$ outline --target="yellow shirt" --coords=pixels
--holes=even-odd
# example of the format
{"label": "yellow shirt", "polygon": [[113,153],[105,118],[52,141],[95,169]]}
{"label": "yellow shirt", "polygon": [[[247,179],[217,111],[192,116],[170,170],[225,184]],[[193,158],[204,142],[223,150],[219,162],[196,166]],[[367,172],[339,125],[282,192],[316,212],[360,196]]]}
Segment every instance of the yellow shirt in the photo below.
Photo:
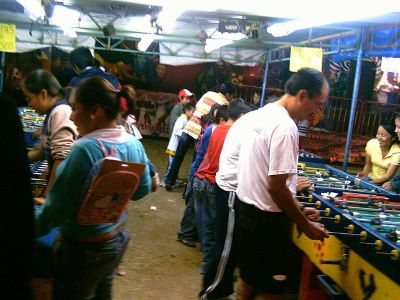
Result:
{"label": "yellow shirt", "polygon": [[393,144],[390,149],[386,156],[382,159],[382,152],[377,138],[369,140],[367,144],[365,149],[367,154],[371,157],[371,161],[372,165],[371,172],[367,175],[372,179],[377,179],[383,177],[386,173],[388,169],[391,164],[396,165],[400,165],[400,146],[397,144]]}

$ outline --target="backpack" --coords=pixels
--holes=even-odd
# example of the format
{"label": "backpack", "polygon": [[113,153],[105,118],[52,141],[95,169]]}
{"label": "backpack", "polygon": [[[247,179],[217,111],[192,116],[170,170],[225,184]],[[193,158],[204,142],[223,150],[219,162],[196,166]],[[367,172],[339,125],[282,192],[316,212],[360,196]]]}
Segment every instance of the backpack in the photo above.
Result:
{"label": "backpack", "polygon": [[91,225],[98,224],[117,223],[122,214],[127,208],[129,201],[138,187],[140,178],[144,171],[146,165],[122,161],[115,156],[115,149],[112,148],[110,155],[101,141],[97,139],[105,157],[94,164],[94,167],[100,165],[100,169],[97,171],[93,167],[89,174],[92,178],[88,191],[79,209],[77,219],[77,223],[81,225]]}

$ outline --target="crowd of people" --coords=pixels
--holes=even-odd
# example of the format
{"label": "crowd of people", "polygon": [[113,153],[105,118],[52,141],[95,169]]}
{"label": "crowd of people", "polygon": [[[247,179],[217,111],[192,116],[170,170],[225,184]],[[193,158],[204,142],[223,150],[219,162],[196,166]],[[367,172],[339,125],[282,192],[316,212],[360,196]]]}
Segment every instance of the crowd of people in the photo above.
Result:
{"label": "crowd of people", "polygon": [[[132,199],[137,201],[160,186],[171,192],[176,184],[182,162],[189,148],[194,147],[194,153],[183,196],[186,205],[176,239],[189,247],[200,246],[202,261],[199,267],[203,280],[199,295],[200,299],[230,299],[235,292],[237,300],[258,299],[281,299],[285,289],[290,233],[292,222],[312,240],[323,240],[328,237],[316,209],[302,206],[295,198],[295,194],[311,187],[307,179],[297,179],[297,155],[299,147],[299,132],[297,124],[303,120],[309,120],[326,103],[329,93],[329,85],[322,73],[306,67],[293,74],[286,83],[283,96],[259,109],[250,103],[235,97],[235,88],[229,84],[221,84],[216,91],[208,91],[194,104],[193,93],[184,88],[178,94],[179,101],[171,111],[170,124],[170,139],[167,147],[168,165],[164,178],[160,183],[156,168],[150,161],[140,140],[141,136],[135,124],[134,110],[136,94],[133,86],[121,86],[115,76],[96,66],[89,49],[80,47],[71,52],[71,62],[78,75],[72,80],[66,93],[52,74],[44,70],[37,70],[28,75],[24,82],[24,92],[30,106],[46,117],[41,133],[41,145],[27,154],[30,161],[45,159],[49,161],[49,183],[34,217],[35,236],[43,236],[56,227],[60,232],[54,253],[55,265],[53,276],[53,299],[112,299],[112,281],[130,238],[124,226],[128,217],[126,209],[115,223],[80,224],[79,217],[81,205],[103,158],[113,156],[119,160],[145,165]],[[376,138],[367,145],[369,159],[360,177],[367,176],[391,190],[400,186],[394,175],[400,162],[397,134],[400,130],[400,117],[392,124],[381,124]],[[236,291],[234,271],[237,266],[241,272]],[[377,163],[375,157],[380,150],[382,162]]]}

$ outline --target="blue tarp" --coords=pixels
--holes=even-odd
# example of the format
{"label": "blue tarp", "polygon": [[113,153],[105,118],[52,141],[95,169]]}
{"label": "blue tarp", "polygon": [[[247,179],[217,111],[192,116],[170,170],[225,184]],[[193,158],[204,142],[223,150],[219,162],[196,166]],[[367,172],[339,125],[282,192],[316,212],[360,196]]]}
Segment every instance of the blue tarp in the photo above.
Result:
{"label": "blue tarp", "polygon": [[[366,44],[364,47],[363,57],[400,57],[400,49],[398,48],[398,44],[400,41],[400,33],[396,25],[391,27],[381,28],[375,28],[367,32]],[[338,45],[344,46],[353,47],[357,49],[357,36],[353,35],[340,38],[331,39],[332,51],[339,51],[340,49]],[[335,62],[339,62],[344,60],[355,59],[357,58],[357,50],[346,52],[346,51],[331,56],[331,59],[335,61]]]}

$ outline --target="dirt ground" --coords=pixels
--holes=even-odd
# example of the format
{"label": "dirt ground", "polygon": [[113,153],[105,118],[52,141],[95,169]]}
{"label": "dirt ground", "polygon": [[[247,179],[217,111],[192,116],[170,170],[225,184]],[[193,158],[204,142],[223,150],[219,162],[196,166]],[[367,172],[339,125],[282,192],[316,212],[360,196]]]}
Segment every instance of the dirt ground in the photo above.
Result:
{"label": "dirt ground", "polygon": [[[176,240],[176,233],[178,229],[185,205],[182,195],[183,187],[168,193],[163,187],[139,201],[130,203],[127,228],[132,237],[129,246],[121,264],[126,272],[126,276],[117,276],[114,282],[113,299],[120,300],[138,299],[142,300],[153,299],[164,299],[183,300],[198,299],[196,294],[200,291],[201,278],[199,273],[200,257],[199,248],[189,248]],[[165,173],[167,159],[165,151],[168,140],[144,138],[143,143],[150,159],[156,165],[161,177]],[[192,155],[191,151],[186,157],[181,169],[179,178],[186,178]]]}

